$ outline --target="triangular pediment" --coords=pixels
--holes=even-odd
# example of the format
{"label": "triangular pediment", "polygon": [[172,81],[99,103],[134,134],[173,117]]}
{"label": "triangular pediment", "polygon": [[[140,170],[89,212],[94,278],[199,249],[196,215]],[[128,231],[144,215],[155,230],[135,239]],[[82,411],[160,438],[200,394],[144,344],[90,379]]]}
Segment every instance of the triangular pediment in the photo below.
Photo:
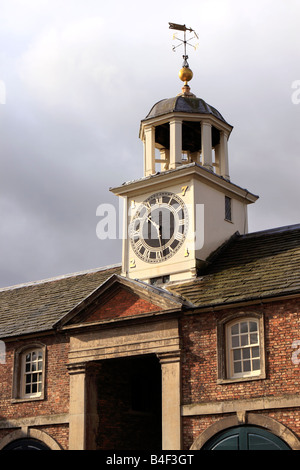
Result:
{"label": "triangular pediment", "polygon": [[181,298],[162,289],[145,283],[140,281],[131,280],[117,275],[113,275],[66,315],[56,323],[55,327],[59,328],[78,325],[83,325],[122,320],[137,317],[182,310],[185,303]]}

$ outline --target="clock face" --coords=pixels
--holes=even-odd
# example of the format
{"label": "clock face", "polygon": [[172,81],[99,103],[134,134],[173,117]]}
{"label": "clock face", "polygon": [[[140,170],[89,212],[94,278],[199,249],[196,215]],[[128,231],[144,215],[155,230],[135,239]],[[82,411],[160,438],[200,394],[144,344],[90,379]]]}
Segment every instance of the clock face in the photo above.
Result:
{"label": "clock face", "polygon": [[129,233],[132,249],[137,256],[144,261],[151,263],[157,263],[165,261],[174,255],[182,245],[186,237],[188,226],[188,211],[182,199],[175,194],[170,192],[160,192],[152,195],[145,200],[138,208],[129,225]]}

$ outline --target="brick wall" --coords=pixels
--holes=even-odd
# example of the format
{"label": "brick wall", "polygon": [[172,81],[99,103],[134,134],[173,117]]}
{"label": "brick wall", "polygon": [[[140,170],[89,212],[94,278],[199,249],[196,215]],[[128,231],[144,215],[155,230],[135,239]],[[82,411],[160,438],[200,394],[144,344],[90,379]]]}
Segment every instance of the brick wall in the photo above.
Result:
{"label": "brick wall", "polygon": [[[10,342],[6,342],[6,364],[0,364],[0,421],[13,419],[35,417],[59,414],[68,413],[69,401],[69,377],[67,369],[69,342],[62,336],[52,336],[42,336],[37,339],[46,346],[45,391],[45,398],[42,400],[28,400],[16,403],[12,403],[13,372],[14,364],[14,351],[19,348],[26,345],[30,346],[34,340],[30,339]],[[62,426],[60,431],[59,426],[55,426],[55,431],[51,437],[55,438],[56,434],[59,438],[59,444],[65,447],[67,444],[66,431],[65,426]],[[13,429],[0,429],[0,439],[14,430]],[[41,426],[35,428],[42,430]]]}
{"label": "brick wall", "polygon": [[120,318],[131,316],[138,314],[151,312],[160,310],[160,307],[157,306],[148,301],[143,299],[124,288],[120,288],[117,292],[114,292],[113,298],[108,298],[106,302],[102,302],[101,306],[95,307],[90,311],[84,312],[84,321],[89,322],[94,322],[104,320]]}
{"label": "brick wall", "polygon": [[[300,365],[292,363],[292,355],[296,350],[291,346],[295,340],[300,340],[300,304],[299,299],[279,302],[274,302],[264,305],[243,307],[239,309],[229,309],[186,316],[181,325],[183,346],[184,352],[182,370],[182,390],[183,404],[204,403],[266,397],[273,397],[285,395],[295,395],[299,393],[300,373]],[[264,317],[266,378],[262,379],[242,382],[217,384],[217,362],[217,321],[230,314],[235,314],[241,310],[246,316],[254,312],[263,313]],[[184,428],[185,446],[189,447],[196,436],[216,420],[225,417],[225,415],[189,417],[184,418]],[[265,412],[285,425],[300,437],[299,416],[300,410],[293,409],[279,411]]]}

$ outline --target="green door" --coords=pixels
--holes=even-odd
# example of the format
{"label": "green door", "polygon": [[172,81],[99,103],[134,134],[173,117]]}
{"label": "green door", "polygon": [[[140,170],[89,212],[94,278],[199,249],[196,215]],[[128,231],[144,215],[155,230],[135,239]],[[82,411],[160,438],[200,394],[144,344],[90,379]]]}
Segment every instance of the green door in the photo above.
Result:
{"label": "green door", "polygon": [[218,434],[208,441],[203,448],[205,450],[290,450],[290,448],[282,439],[263,429],[253,426],[240,426],[228,430]]}

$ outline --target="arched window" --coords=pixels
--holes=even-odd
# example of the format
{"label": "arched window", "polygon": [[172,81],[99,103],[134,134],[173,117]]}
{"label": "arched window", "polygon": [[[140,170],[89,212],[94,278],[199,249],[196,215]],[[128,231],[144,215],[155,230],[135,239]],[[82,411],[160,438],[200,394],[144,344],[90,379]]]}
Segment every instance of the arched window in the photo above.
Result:
{"label": "arched window", "polygon": [[226,327],[227,355],[227,372],[228,378],[237,378],[260,375],[261,371],[261,362],[259,323],[257,319],[253,318],[247,318],[229,323]]}
{"label": "arched window", "polygon": [[40,396],[42,391],[43,373],[44,368],[43,363],[43,352],[40,348],[35,348],[22,353],[21,376],[22,376],[21,383],[21,396],[30,398]]}
{"label": "arched window", "polygon": [[46,347],[38,342],[19,349],[15,354],[13,398],[16,400],[37,399],[42,399],[44,396],[45,368]]}

